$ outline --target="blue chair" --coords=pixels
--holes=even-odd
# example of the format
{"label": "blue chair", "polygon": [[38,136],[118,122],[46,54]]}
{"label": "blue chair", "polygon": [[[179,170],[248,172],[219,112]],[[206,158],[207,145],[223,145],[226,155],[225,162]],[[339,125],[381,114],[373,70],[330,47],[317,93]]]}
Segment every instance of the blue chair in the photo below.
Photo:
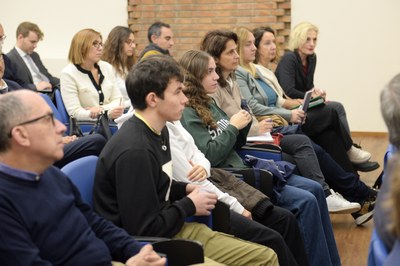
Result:
{"label": "blue chair", "polygon": [[[204,252],[201,243],[195,241],[163,238],[157,237],[134,237],[144,245],[148,243],[152,244],[155,251],[166,255],[168,263],[168,265],[174,265],[181,266],[199,263],[204,263]],[[93,206],[92,198],[95,172],[98,158],[97,156],[87,156],[76,160],[68,164],[60,170],[65,173],[78,188],[84,201],[91,206]]]}
{"label": "blue chair", "polygon": [[71,162],[64,166],[61,170],[64,173],[69,177],[72,182],[76,185],[79,190],[84,201],[93,207],[93,202],[92,198],[93,194],[93,189],[96,166],[98,158],[97,156],[92,155],[90,156],[86,156]]}
{"label": "blue chair", "polygon": [[60,113],[56,107],[53,102],[47,94],[40,93],[40,97],[41,95],[42,97],[51,108],[53,112],[55,118],[63,123],[65,123],[62,121],[63,119]]}
{"label": "blue chair", "polygon": [[[69,130],[70,118],[67,111],[63,101],[61,93],[59,89],[55,89],[54,94],[57,107],[61,117],[60,121],[66,125],[67,127],[67,131]],[[83,133],[87,133],[91,131],[96,123],[93,121],[78,121],[78,123]],[[111,121],[109,124],[112,134],[114,134],[118,129],[118,128],[115,122]]]}
{"label": "blue chair", "polygon": [[59,89],[55,89],[54,94],[56,105],[61,117],[60,121],[65,125],[68,127],[69,123],[69,116],[65,107],[64,103],[62,99],[61,93]]}

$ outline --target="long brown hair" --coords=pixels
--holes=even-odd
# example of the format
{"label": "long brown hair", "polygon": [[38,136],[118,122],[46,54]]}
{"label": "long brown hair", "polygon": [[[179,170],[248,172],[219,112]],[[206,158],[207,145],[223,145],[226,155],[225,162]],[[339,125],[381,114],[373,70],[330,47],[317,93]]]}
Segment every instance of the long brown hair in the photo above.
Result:
{"label": "long brown hair", "polygon": [[202,80],[207,74],[208,69],[209,61],[212,57],[204,51],[194,50],[190,50],[185,52],[179,61],[180,64],[184,70],[185,74],[184,86],[185,86],[184,92],[189,100],[187,105],[193,108],[202,120],[205,125],[215,129],[218,127],[212,116],[210,108],[210,104],[212,103],[212,98],[206,94],[205,90],[202,84]]}
{"label": "long brown hair", "polygon": [[106,61],[112,65],[115,69],[117,73],[123,77],[125,76],[136,62],[135,53],[131,56],[126,56],[124,52],[124,44],[128,39],[130,35],[135,33],[129,28],[121,26],[117,26],[112,29],[107,38],[104,44],[103,54],[102,59]]}

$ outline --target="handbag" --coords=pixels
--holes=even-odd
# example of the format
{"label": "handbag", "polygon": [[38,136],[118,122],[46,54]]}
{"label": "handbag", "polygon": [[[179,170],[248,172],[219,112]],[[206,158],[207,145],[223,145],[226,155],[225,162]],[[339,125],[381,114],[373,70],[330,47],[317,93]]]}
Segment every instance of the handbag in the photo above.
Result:
{"label": "handbag", "polygon": [[264,116],[258,116],[256,117],[259,122],[266,119],[272,119],[273,125],[273,127],[283,126],[287,126],[289,125],[287,120],[282,117],[283,116],[277,115],[266,115]]}
{"label": "handbag", "polygon": [[72,116],[70,116],[69,121],[69,134],[70,136],[74,135],[78,137],[83,137],[84,135],[78,123],[76,118]]}
{"label": "handbag", "polygon": [[105,111],[98,115],[96,122],[92,129],[90,130],[89,134],[93,134],[96,133],[100,134],[105,137],[106,140],[109,140],[112,136],[112,132],[109,125],[109,121],[107,111],[106,109]]}

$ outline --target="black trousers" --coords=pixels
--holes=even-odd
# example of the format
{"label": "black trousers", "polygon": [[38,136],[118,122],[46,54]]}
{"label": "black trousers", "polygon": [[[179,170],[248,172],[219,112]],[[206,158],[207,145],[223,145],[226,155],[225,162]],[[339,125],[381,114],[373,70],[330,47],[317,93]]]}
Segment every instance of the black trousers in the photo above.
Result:
{"label": "black trousers", "polygon": [[306,123],[302,125],[301,130],[315,142],[326,150],[340,166],[346,171],[356,173],[354,168],[348,157],[347,152],[352,146],[353,142],[351,137],[343,125],[340,121],[337,111],[328,105],[323,105],[318,107],[308,110],[307,114]]}
{"label": "black trousers", "polygon": [[230,234],[245,240],[264,245],[273,249],[277,254],[280,265],[309,265],[307,256],[295,216],[290,212],[280,207],[274,206],[275,207],[262,217],[258,217],[257,221],[248,219],[241,215],[231,211],[230,228]]}
{"label": "black trousers", "polygon": [[61,168],[70,162],[85,156],[94,155],[98,156],[102,150],[106,143],[106,139],[102,135],[98,134],[90,134],[92,135],[87,135],[65,145],[64,146],[64,156],[61,160],[57,161],[54,165],[59,168]]}

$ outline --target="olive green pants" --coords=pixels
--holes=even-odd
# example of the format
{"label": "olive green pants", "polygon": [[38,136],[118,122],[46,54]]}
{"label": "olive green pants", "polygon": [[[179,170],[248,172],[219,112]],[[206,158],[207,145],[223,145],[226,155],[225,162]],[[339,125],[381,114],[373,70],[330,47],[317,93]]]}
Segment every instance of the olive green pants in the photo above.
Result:
{"label": "olive green pants", "polygon": [[[240,266],[245,265],[279,265],[276,253],[271,249],[265,246],[239,239],[231,235],[213,231],[210,228],[203,224],[195,223],[185,223],[181,230],[174,238],[196,240],[202,243],[204,251],[205,257],[223,264],[235,266],[236,265]],[[206,265],[213,265],[207,263],[213,263],[209,260],[206,260]]]}

